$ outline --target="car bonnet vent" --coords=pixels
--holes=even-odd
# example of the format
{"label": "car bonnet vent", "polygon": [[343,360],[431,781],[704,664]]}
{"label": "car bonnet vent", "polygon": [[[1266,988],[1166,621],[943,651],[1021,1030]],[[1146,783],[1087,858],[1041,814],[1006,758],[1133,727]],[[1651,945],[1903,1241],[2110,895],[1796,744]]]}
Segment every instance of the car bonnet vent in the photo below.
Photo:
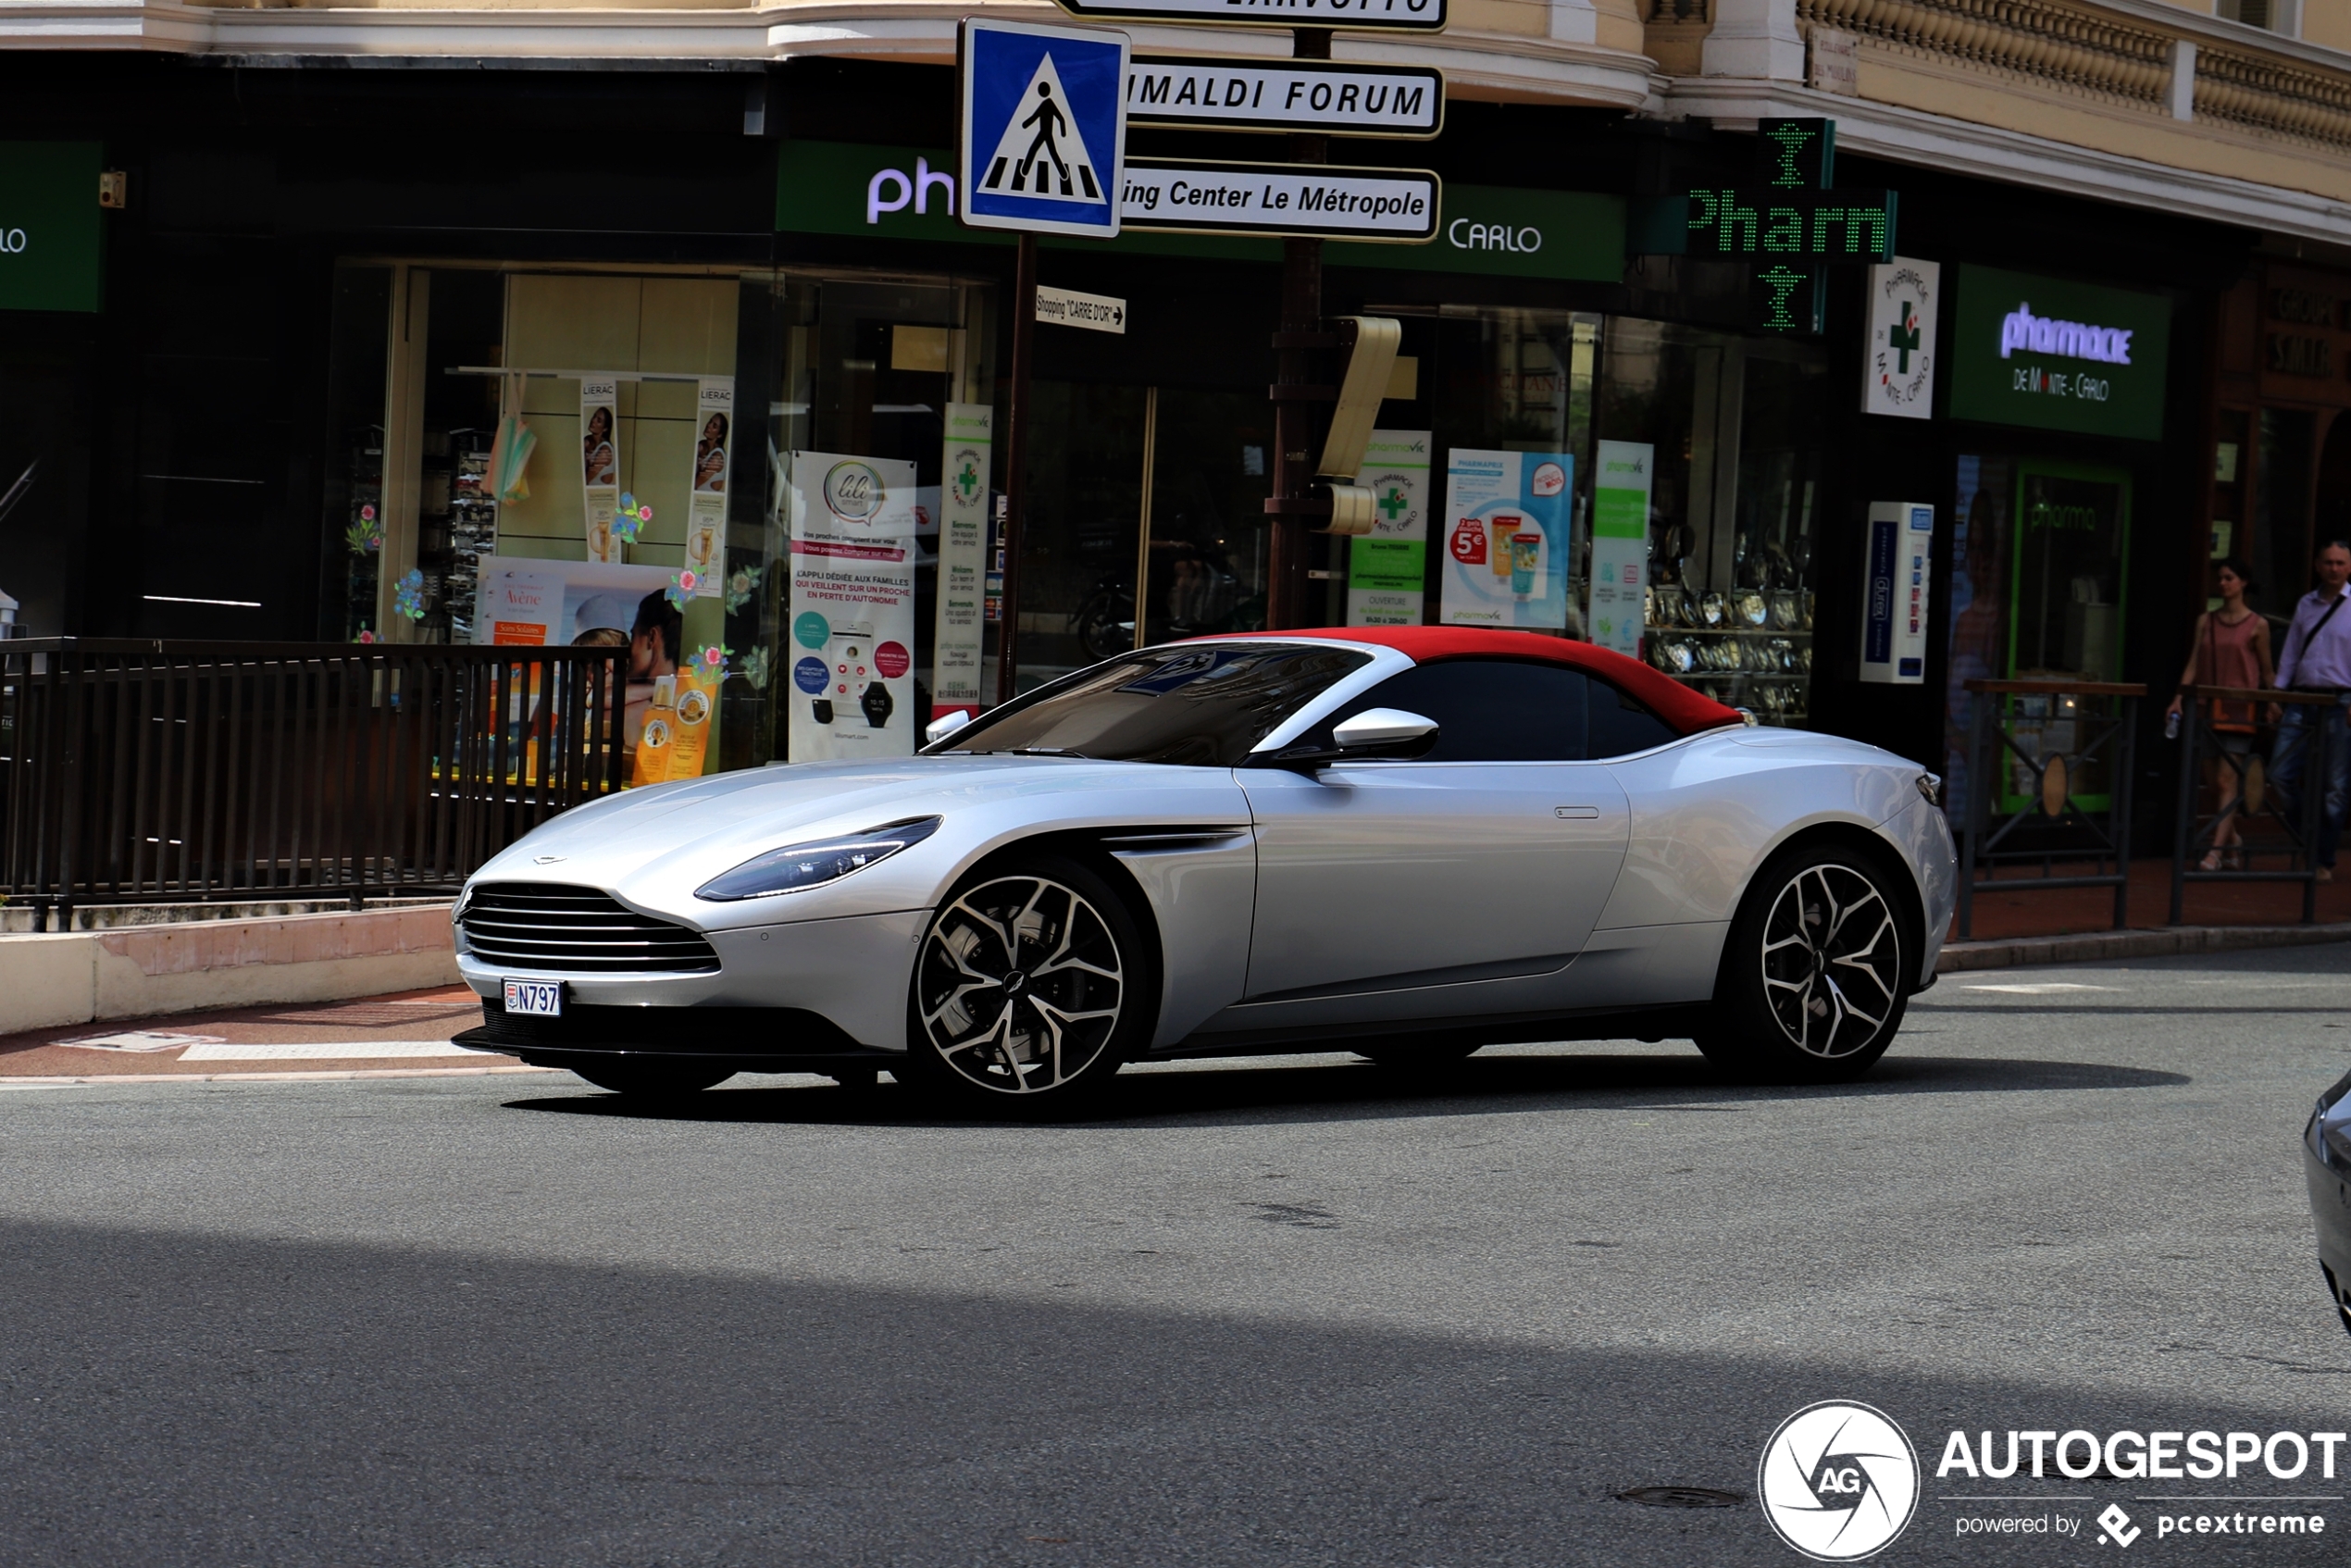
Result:
{"label": "car bonnet vent", "polygon": [[716,953],[702,935],[683,926],[638,913],[601,891],[589,888],[528,883],[489,883],[473,888],[458,921],[474,957],[485,964],[570,973],[708,973],[721,968]]}

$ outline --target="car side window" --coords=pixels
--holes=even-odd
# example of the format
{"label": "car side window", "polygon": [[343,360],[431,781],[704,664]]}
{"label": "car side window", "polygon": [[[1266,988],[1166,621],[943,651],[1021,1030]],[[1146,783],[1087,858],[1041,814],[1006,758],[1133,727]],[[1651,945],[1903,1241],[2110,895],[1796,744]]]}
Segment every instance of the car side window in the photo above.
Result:
{"label": "car side window", "polygon": [[1450,660],[1418,666],[1393,677],[1341,707],[1312,738],[1326,745],[1331,724],[1372,708],[1395,708],[1425,716],[1439,725],[1438,743],[1422,760],[1437,762],[1569,761],[1585,757],[1586,678],[1578,671],[1554,665],[1499,660]]}
{"label": "car side window", "polygon": [[1589,683],[1588,754],[1597,759],[1626,755],[1678,740],[1678,734],[1639,702],[1605,679],[1595,678]]}

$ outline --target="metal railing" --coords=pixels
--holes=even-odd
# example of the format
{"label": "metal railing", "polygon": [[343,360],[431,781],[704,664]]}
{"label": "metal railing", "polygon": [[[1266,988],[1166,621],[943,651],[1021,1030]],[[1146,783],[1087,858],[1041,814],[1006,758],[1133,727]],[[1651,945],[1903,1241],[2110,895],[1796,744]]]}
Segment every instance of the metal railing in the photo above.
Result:
{"label": "metal railing", "polygon": [[[2185,888],[2192,883],[2298,882],[2302,885],[2302,922],[2314,923],[2317,917],[2318,845],[2322,827],[2330,748],[2335,741],[2323,712],[2342,700],[2333,695],[2214,686],[2183,687],[2182,765],[2168,923],[2183,924]],[[2204,710],[2217,701],[2250,704],[2258,725],[2263,703],[2307,709],[2297,788],[2289,793],[2268,779],[2268,760],[2257,743],[2258,732],[2244,732],[2246,745],[2233,749]],[[2208,762],[2213,776],[2214,808],[2209,814],[2197,810]],[[2240,823],[2235,846],[2217,845],[2219,828],[2231,820]],[[2199,864],[2207,852],[2219,852],[2224,864],[2207,871]],[[2263,856],[2283,857],[2284,865],[2265,870],[2258,863]],[[2256,840],[2245,833],[2263,825],[2275,830]]]}
{"label": "metal railing", "polygon": [[[2114,929],[2127,926],[2131,802],[2137,709],[2145,685],[2090,681],[1971,679],[1963,683],[1967,692],[1996,700],[1973,702],[1958,919],[1959,939],[1972,940],[1974,895],[1981,890],[2009,892],[2112,888]],[[2087,765],[2101,767],[2107,776],[2106,810],[2100,815],[2084,809],[2075,794]],[[2015,768],[2030,778],[2030,788],[2011,792],[1995,783],[1995,754],[2002,780]],[[2025,802],[1994,827],[1994,798],[2014,794]],[[2036,864],[2041,875],[1999,878],[1999,868]],[[2086,862],[2096,869],[2085,873],[2059,872],[2059,867]]]}
{"label": "metal railing", "polygon": [[478,648],[432,645],[252,644],[55,639],[0,641],[0,892],[8,902],[67,915],[75,904],[291,897],[364,897],[454,892],[473,868],[551,815],[622,786],[620,730],[628,649],[580,647]]}

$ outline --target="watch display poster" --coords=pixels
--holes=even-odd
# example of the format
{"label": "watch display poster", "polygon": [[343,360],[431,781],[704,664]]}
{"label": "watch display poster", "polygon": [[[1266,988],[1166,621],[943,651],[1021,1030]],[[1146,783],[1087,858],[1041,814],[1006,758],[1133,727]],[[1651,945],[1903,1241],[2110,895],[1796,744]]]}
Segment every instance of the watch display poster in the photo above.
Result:
{"label": "watch display poster", "polygon": [[734,420],[734,380],[728,378],[701,378],[697,389],[697,427],[684,552],[684,565],[698,575],[695,597],[712,597],[721,593],[728,474]]}
{"label": "watch display poster", "polygon": [[1600,441],[1596,443],[1593,505],[1592,547],[1586,621],[1594,643],[1632,657],[1639,658],[1645,620],[1644,593],[1655,449],[1648,443]]}
{"label": "watch display poster", "polygon": [[581,437],[582,485],[587,558],[592,562],[617,564],[623,560],[621,542],[613,536],[613,526],[617,510],[620,471],[616,377],[581,379]]}
{"label": "watch display poster", "polygon": [[1565,632],[1567,614],[1567,579],[1574,459],[1571,454],[1456,449],[1449,454],[1446,498],[1446,561],[1442,575],[1441,613],[1443,624]]}
{"label": "watch display poster", "polygon": [[1426,578],[1427,497],[1433,433],[1428,431],[1374,429],[1358,481],[1373,490],[1376,502],[1372,533],[1352,538],[1349,543],[1347,626],[1421,625]]}
{"label": "watch display poster", "polygon": [[913,754],[917,721],[913,706],[916,467],[912,462],[815,452],[793,452],[790,492],[791,567],[789,629],[789,756],[795,762]]}
{"label": "watch display poster", "polygon": [[983,705],[981,691],[984,592],[983,573],[988,536],[993,407],[989,404],[951,403],[946,405],[940,508],[931,718],[957,711],[976,715]]}

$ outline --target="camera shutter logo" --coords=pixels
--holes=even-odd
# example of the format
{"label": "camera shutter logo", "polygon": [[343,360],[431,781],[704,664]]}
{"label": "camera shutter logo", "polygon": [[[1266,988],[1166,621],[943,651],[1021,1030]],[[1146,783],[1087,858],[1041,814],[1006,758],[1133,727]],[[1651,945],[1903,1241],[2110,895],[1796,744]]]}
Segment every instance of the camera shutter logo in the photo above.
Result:
{"label": "camera shutter logo", "polygon": [[1854,1562],[1872,1556],[1897,1538],[1912,1518],[1918,1501],[1921,1470],[1915,1449],[1898,1425],[1872,1406],[1834,1400],[1809,1406],[1785,1420],[1768,1441],[1759,1466],[1758,1492],[1766,1518],[1784,1541],[1802,1555],[1819,1562]]}

